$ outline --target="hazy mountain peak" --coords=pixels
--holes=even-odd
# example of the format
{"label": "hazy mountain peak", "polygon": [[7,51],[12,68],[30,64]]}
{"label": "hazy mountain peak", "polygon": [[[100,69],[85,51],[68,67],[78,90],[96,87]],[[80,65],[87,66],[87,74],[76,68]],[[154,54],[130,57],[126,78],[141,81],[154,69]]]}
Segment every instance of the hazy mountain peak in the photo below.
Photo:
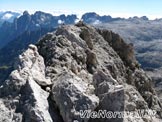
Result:
{"label": "hazy mountain peak", "polygon": [[23,13],[23,15],[29,15],[29,13],[26,9]]}

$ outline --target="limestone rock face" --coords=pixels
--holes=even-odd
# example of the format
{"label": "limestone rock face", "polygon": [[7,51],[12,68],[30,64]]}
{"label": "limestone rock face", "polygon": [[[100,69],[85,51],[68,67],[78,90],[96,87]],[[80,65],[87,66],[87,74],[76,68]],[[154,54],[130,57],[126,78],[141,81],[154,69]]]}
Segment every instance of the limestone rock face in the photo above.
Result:
{"label": "limestone rock face", "polygon": [[24,54],[20,55],[20,64],[22,65],[18,66],[18,69],[24,69],[24,71],[26,70],[29,74],[30,72],[29,76],[30,74],[34,80],[40,85],[45,86],[50,85],[51,83],[50,79],[45,78],[45,70],[44,59],[40,56],[39,55],[37,51],[37,47],[36,47],[33,45],[29,45],[29,49]]}
{"label": "limestone rock face", "polygon": [[[9,122],[158,122],[162,121],[162,108],[161,104],[151,83],[152,81],[140,67],[134,56],[133,46],[124,42],[119,35],[107,30],[99,30],[80,22],[75,25],[61,25],[55,32],[49,33],[40,39],[37,45],[37,47],[33,45],[29,45],[29,47],[24,53],[20,55],[19,59],[15,66],[15,69],[0,88],[0,121]],[[132,112],[136,113],[143,110],[147,112],[147,110],[154,111],[155,115],[136,116],[126,115],[124,113],[122,117],[97,117],[93,114],[87,116],[81,117],[81,111],[86,111],[96,113],[102,110],[113,113],[117,112],[123,113],[128,112]]]}
{"label": "limestone rock face", "polygon": [[47,98],[49,97],[49,93],[45,91],[41,88],[41,85],[44,86],[51,84],[51,83],[50,79],[46,79],[45,74],[45,67],[43,58],[39,55],[37,51],[37,47],[33,45],[29,45],[29,48],[21,55],[19,57],[18,64],[17,62],[16,68],[11,74],[8,80],[6,80],[0,89],[0,98],[1,96],[0,103],[1,107],[0,108],[0,121],[9,122],[29,122],[33,121],[46,122],[52,122],[52,119],[48,110],[49,106]]}
{"label": "limestone rock face", "polygon": [[[71,109],[71,106],[65,106],[61,100],[60,102],[62,92],[56,92],[62,89],[64,92],[69,90],[65,88],[69,86],[68,84],[72,79],[79,78],[82,80],[82,84],[87,84],[84,82],[86,81],[94,87],[94,93],[99,99],[99,104],[95,110],[96,112],[100,110],[114,111],[133,111],[137,112],[139,108],[140,109],[152,109],[161,112],[161,106],[154,90],[151,84],[151,79],[146,75],[142,69],[140,69],[138,63],[135,58],[134,53],[133,46],[125,43],[120,36],[112,32],[104,30],[97,30],[84,24],[81,22],[73,26],[63,26],[59,28],[56,32],[50,33],[40,40],[37,46],[40,53],[45,59],[46,68],[48,77],[51,77],[53,85],[53,99],[59,107],[61,114],[64,120],[68,121],[72,121],[72,117],[75,120],[81,121],[81,119],[77,118],[76,111],[77,105],[72,102],[67,102],[73,105],[75,111],[72,115],[70,111],[65,117],[65,113]],[[118,121],[116,122],[131,121],[129,122],[139,121],[143,122],[146,121],[144,117],[136,118],[128,118],[124,118],[102,119],[97,119],[91,118],[87,121],[105,122]],[[68,101],[72,96],[66,93],[61,98],[67,98]],[[71,71],[73,74],[71,80],[69,78],[65,78]],[[75,96],[75,87],[69,91],[72,92],[72,90]],[[70,86],[75,86],[75,81]],[[149,121],[154,121],[151,116]],[[66,112],[65,111],[65,107],[69,107]],[[94,108],[88,109],[92,111],[95,109]],[[78,98],[74,97],[78,100],[83,97]],[[80,103],[80,110],[82,108]],[[81,85],[85,88],[87,88],[83,85]],[[158,116],[161,114],[157,114],[157,118]],[[64,79],[66,80],[59,80]]]}
{"label": "limestone rock face", "polygon": [[98,106],[99,102],[99,98],[93,93],[94,89],[95,88],[86,81],[84,81],[80,78],[71,73],[64,73],[66,74],[62,74],[53,85],[52,91],[53,95],[53,98],[60,109],[60,112],[65,122],[71,122],[75,120],[88,122],[87,121],[89,120],[86,118],[80,118],[80,110],[92,110],[92,111]]}
{"label": "limestone rock face", "polygon": [[136,68],[134,67],[138,65],[138,64],[135,58],[133,46],[133,44],[128,44],[125,42],[124,41],[119,35],[112,32],[113,31],[103,30],[98,30],[98,31],[103,37],[111,46],[118,54],[122,60],[123,60],[125,64],[129,66],[131,68]]}
{"label": "limestone rock face", "polygon": [[47,100],[49,95],[50,94],[42,89],[41,88],[34,80],[35,79],[33,79],[29,77],[29,78],[26,84],[24,89],[26,92],[22,98],[24,102],[25,99],[25,104],[23,106],[24,111],[26,114],[25,121],[31,121],[48,122],[52,122],[52,119],[48,110],[49,109],[49,105]]}

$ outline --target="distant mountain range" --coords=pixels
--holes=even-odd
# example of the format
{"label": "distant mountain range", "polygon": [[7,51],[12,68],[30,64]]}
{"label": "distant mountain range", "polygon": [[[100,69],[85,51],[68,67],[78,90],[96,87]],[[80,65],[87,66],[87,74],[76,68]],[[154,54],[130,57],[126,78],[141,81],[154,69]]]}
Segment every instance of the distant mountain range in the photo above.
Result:
{"label": "distant mountain range", "polygon": [[4,47],[5,45],[20,35],[26,31],[32,31],[39,30],[41,28],[54,28],[58,26],[58,25],[62,23],[69,24],[73,24],[77,18],[77,16],[76,15],[72,15],[64,16],[66,15],[54,16],[50,15],[52,14],[44,13],[39,11],[32,15],[31,15],[26,11],[24,11],[23,16],[22,14],[19,18],[15,18],[13,22],[12,23],[7,21],[6,21],[1,25],[0,30],[0,48]]}
{"label": "distant mountain range", "polygon": [[[55,28],[59,26],[61,24],[73,24],[79,21],[77,15],[67,15],[67,16],[63,14],[59,16],[53,16],[52,14],[46,13],[39,11],[35,12],[34,14],[30,14],[26,11],[23,12],[23,14],[9,11],[5,12],[0,12],[0,48],[4,47],[5,45],[18,36],[26,31],[33,31],[37,30],[41,28]],[[108,23],[116,21],[129,21],[133,22],[144,21],[149,21],[147,17],[146,16],[140,17],[142,18],[135,17],[127,19],[121,18],[120,17],[114,18],[108,15],[101,16],[93,12],[89,13],[87,13],[83,14],[80,20],[84,21],[86,23],[94,25],[100,25],[98,24]]]}
{"label": "distant mountain range", "polygon": [[[31,43],[35,44],[43,35],[47,33],[56,29],[59,25],[66,24],[74,24],[80,20],[88,24],[95,26],[97,28],[108,29],[120,34],[123,39],[128,43],[132,43],[134,45],[136,52],[136,56],[138,60],[141,64],[144,69],[150,72],[154,72],[156,69],[156,73],[153,73],[152,77],[156,80],[156,75],[161,73],[162,65],[162,54],[161,56],[162,48],[162,19],[149,20],[146,16],[140,17],[131,17],[127,19],[118,17],[114,18],[108,15],[101,16],[93,12],[83,14],[79,20],[77,15],[65,15],[63,14],[58,16],[54,16],[51,14],[39,11],[35,12],[34,14],[30,14],[26,11],[22,12],[24,14],[13,12],[6,11],[8,12],[0,12],[0,69],[0,73],[9,68],[5,67],[12,67],[15,60],[18,55]],[[158,79],[159,82],[159,76]],[[162,82],[162,76],[161,79]]]}
{"label": "distant mountain range", "polygon": [[13,22],[15,18],[19,17],[19,16],[22,14],[18,12],[6,11],[4,12],[0,11],[0,27],[5,21],[9,22]]}

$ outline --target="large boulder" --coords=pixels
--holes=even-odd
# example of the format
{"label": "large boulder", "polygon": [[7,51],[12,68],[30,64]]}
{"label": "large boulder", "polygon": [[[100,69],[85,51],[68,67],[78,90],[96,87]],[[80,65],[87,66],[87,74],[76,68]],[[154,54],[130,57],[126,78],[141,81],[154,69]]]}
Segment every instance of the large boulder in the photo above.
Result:
{"label": "large boulder", "polygon": [[80,110],[86,111],[84,110],[89,110],[93,111],[97,107],[99,103],[99,99],[94,93],[94,87],[87,82],[89,81],[85,81],[80,78],[77,76],[71,73],[65,73],[61,75],[53,85],[52,92],[52,97],[60,109],[60,112],[64,120],[64,121],[69,122],[76,120],[80,122],[82,121],[87,122],[88,120],[88,118],[81,118],[80,115]]}
{"label": "large boulder", "polygon": [[52,119],[48,109],[49,109],[49,106],[47,98],[49,97],[49,93],[43,89],[42,90],[42,86],[47,86],[51,84],[51,83],[50,79],[47,79],[45,75],[45,67],[43,58],[39,55],[37,51],[37,47],[33,45],[29,45],[29,48],[21,55],[20,55],[17,63],[15,67],[16,68],[11,74],[8,80],[7,80],[1,85],[0,90],[0,98],[1,96],[0,103],[1,107],[0,112],[0,121],[9,122],[13,121],[14,122],[23,122],[21,121],[28,122],[34,121],[45,122],[52,122]]}

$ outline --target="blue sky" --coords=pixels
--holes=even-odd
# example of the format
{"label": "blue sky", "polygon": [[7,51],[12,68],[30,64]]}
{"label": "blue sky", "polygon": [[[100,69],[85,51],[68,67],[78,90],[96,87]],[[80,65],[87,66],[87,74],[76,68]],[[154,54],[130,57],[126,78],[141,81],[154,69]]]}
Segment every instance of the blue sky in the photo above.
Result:
{"label": "blue sky", "polygon": [[49,12],[55,11],[59,12],[74,13],[78,13],[91,12],[93,11],[100,14],[104,14],[108,15],[125,17],[132,16],[140,16],[145,15],[151,18],[157,18],[162,17],[162,0],[0,0],[0,10],[23,10],[34,11],[39,10]]}

